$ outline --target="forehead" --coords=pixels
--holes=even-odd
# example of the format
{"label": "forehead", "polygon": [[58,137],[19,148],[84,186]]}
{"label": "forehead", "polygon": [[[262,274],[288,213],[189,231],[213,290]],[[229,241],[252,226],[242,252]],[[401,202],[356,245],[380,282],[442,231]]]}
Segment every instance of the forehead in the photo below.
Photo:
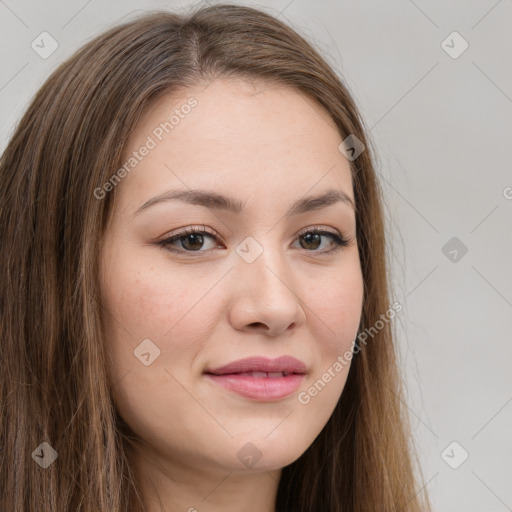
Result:
{"label": "forehead", "polygon": [[289,87],[274,83],[224,78],[166,95],[150,106],[141,118],[128,143],[125,153],[126,161],[150,140],[152,148],[123,182],[122,187],[131,198],[155,195],[168,188],[185,187],[230,190],[242,195],[264,193],[278,198],[288,191],[303,194],[320,182],[321,188],[338,185],[351,195],[352,184],[349,162],[337,149],[342,139],[333,121],[326,110],[310,98]]}

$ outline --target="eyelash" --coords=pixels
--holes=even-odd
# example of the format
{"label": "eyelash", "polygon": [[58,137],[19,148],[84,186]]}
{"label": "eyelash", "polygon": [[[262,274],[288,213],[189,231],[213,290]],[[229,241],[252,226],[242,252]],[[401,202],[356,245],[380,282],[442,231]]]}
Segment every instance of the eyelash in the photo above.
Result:
{"label": "eyelash", "polygon": [[[180,232],[177,233],[172,236],[158,242],[156,244],[173,253],[177,253],[181,254],[186,253],[197,253],[206,252],[208,251],[200,250],[194,251],[183,249],[172,248],[173,244],[189,235],[194,234],[207,235],[217,241],[219,240],[217,235],[206,230],[205,226],[199,227],[189,227]],[[321,255],[326,255],[337,251],[344,247],[348,246],[351,240],[349,240],[344,237],[338,232],[333,232],[317,227],[308,228],[300,232],[297,236],[299,238],[307,234],[315,234],[327,236],[334,242],[335,247],[327,251],[305,250],[309,252],[317,253]]]}

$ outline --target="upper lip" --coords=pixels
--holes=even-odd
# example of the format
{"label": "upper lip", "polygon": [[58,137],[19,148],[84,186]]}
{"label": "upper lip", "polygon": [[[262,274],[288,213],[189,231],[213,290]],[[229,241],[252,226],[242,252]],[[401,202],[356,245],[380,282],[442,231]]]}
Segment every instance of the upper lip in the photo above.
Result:
{"label": "upper lip", "polygon": [[246,358],[231,362],[221,367],[207,370],[205,373],[217,375],[252,372],[264,372],[268,373],[281,372],[303,374],[307,373],[307,367],[302,361],[290,356],[283,356],[273,359],[258,356]]}

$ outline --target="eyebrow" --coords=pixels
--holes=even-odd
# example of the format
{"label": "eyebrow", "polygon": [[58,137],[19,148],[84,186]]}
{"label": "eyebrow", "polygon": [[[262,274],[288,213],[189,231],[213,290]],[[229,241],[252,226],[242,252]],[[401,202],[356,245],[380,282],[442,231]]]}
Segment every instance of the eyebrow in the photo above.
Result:
{"label": "eyebrow", "polygon": [[[203,206],[212,209],[219,209],[234,213],[242,213],[245,208],[245,204],[239,201],[212,191],[198,189],[181,190],[170,190],[145,202],[141,207],[137,209],[134,215],[137,215],[143,211],[156,204],[171,201],[180,201],[195,205]],[[352,209],[356,209],[353,199],[343,191],[339,189],[330,189],[319,195],[304,197],[295,202],[289,209],[285,215],[290,216],[302,214],[307,212],[324,208],[337,203],[343,203],[349,205]]]}

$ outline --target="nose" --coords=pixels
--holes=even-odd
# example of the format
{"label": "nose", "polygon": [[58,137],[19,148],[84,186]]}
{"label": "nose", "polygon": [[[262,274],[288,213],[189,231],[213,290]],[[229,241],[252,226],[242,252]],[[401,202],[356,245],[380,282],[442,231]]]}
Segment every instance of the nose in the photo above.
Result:
{"label": "nose", "polygon": [[269,251],[264,251],[254,262],[248,263],[240,259],[237,264],[233,277],[236,283],[233,289],[233,297],[229,314],[231,325],[238,330],[248,332],[257,332],[274,337],[284,334],[288,331],[292,332],[305,322],[306,318],[301,299],[298,295],[293,277],[288,266],[283,258],[269,258]]}

